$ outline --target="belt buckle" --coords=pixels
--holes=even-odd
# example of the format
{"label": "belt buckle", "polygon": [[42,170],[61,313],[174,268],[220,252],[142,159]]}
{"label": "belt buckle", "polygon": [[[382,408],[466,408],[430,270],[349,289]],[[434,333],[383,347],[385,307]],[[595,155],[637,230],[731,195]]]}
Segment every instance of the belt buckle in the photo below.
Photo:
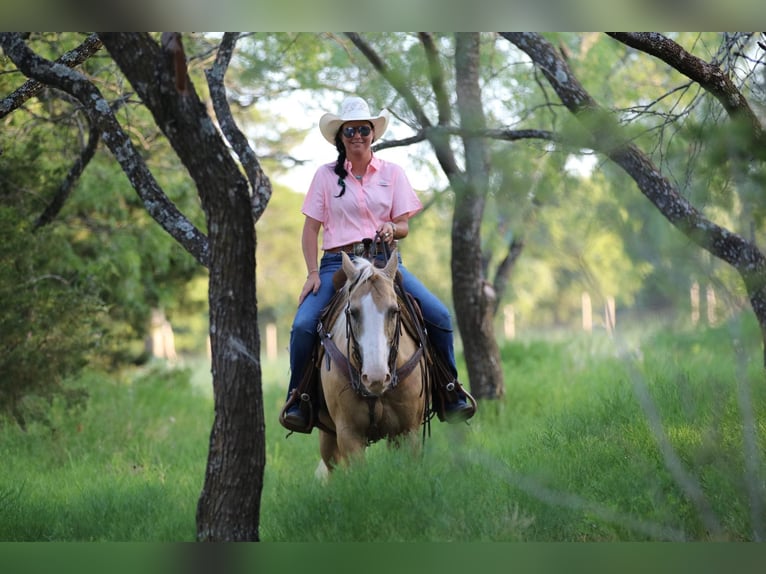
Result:
{"label": "belt buckle", "polygon": [[354,243],[352,246],[352,253],[356,256],[362,256],[364,253],[365,246],[363,243],[359,242],[358,243]]}

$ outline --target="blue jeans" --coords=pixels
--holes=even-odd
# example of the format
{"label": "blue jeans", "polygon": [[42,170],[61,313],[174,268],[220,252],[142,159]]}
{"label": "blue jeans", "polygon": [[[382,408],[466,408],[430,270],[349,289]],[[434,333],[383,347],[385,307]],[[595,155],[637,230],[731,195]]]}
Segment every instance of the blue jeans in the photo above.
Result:
{"label": "blue jeans", "polygon": [[[342,255],[338,253],[325,253],[320,261],[319,274],[322,282],[317,294],[309,293],[299,307],[294,318],[290,338],[290,383],[288,391],[297,388],[307,362],[311,360],[313,349],[317,341],[317,327],[321,312],[331,299],[335,292],[332,280],[334,274],[342,265]],[[403,286],[419,303],[426,323],[428,337],[433,347],[447,362],[454,378],[458,378],[454,354],[453,333],[451,318],[447,307],[422,284],[419,279],[406,269],[401,262],[401,256],[397,253],[399,260],[398,268],[402,276]]]}

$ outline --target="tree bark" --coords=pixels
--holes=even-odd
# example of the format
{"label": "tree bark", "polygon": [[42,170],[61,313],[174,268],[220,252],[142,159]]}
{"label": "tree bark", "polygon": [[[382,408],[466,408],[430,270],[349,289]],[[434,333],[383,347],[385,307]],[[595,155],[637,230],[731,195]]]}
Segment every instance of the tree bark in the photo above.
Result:
{"label": "tree bark", "polygon": [[[45,86],[45,84],[35,79],[30,79],[8,96],[0,101],[0,119],[1,119],[19,107],[25,102],[39,93]],[[101,41],[96,34],[90,34],[82,44],[58,58],[55,62],[73,68],[85,61],[98,51],[102,46]],[[21,41],[21,36],[17,36]]]}
{"label": "tree bark", "polygon": [[[489,182],[488,158],[484,138],[480,136],[463,135],[466,169],[461,184],[455,186],[455,205],[452,228],[452,286],[454,302],[465,353],[472,393],[477,398],[498,398],[504,395],[503,373],[499,359],[499,351],[494,332],[494,315],[496,296],[493,286],[484,276],[481,252],[480,230]],[[479,79],[479,33],[457,33],[456,38],[455,59],[457,103],[461,127],[467,130],[483,130],[486,124],[482,106]]]}

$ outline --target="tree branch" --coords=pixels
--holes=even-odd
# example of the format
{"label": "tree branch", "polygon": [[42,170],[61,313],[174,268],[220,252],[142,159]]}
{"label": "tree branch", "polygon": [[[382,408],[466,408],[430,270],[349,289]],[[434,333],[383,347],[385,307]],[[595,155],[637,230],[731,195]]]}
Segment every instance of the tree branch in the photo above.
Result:
{"label": "tree branch", "polygon": [[411,137],[394,140],[381,141],[372,146],[375,151],[399,147],[406,147],[429,139],[426,134],[446,134],[464,137],[472,137],[492,139],[503,141],[517,141],[527,139],[539,139],[561,143],[566,143],[555,133],[547,130],[533,129],[504,129],[490,128],[478,130],[473,130],[449,126],[430,128],[426,131],[421,130]]}
{"label": "tree branch", "polygon": [[431,123],[422,107],[402,76],[387,66],[371,46],[364,41],[358,33],[353,33],[349,32],[345,34],[367,59],[372,65],[390,84],[403,98],[415,116],[419,124],[424,128],[430,127]]}
{"label": "tree branch", "polygon": [[690,53],[674,41],[658,33],[606,33],[611,37],[628,46],[658,58],[700,85],[718,100],[732,119],[743,118],[752,133],[753,138],[757,144],[764,145],[763,127],[746,99],[725,72],[718,66],[707,62]]}
{"label": "tree branch", "polygon": [[433,41],[432,35],[427,33],[419,33],[418,35],[424,48],[429,67],[429,79],[436,98],[439,118],[437,123],[441,126],[446,126],[450,124],[451,120],[451,107],[444,80],[444,74],[438,56],[438,52]]}
{"label": "tree branch", "polygon": [[[8,96],[0,100],[0,120],[4,117],[19,107],[25,102],[39,93],[46,85],[34,79],[30,79]],[[97,34],[92,34],[87,37],[85,41],[76,48],[66,53],[56,60],[56,64],[61,64],[73,68],[85,61],[102,47],[102,43]]]}
{"label": "tree branch", "polygon": [[28,48],[18,33],[1,33],[0,44],[8,56],[25,75],[42,83],[53,86],[75,97],[82,104],[92,123],[101,133],[104,141],[120,165],[143,202],[149,214],[201,264],[207,266],[208,260],[208,239],[175,206],[162,191],[139,153],[116,119],[110,107],[98,89],[81,74],[62,64],[48,61],[37,55]]}
{"label": "tree branch", "polygon": [[225,33],[221,42],[213,67],[205,71],[215,112],[222,132],[231,145],[241,162],[249,181],[252,191],[251,201],[254,221],[258,221],[267,205],[272,193],[272,187],[269,179],[263,171],[255,154],[244,135],[238,127],[231,113],[223,80],[233,53],[234,47],[238,38],[238,33]]}
{"label": "tree branch", "polygon": [[58,189],[53,199],[35,222],[34,229],[38,229],[43,226],[49,223],[57,216],[86,167],[94,155],[100,140],[100,134],[98,129],[91,120],[90,125],[89,136],[87,144],[74,164],[70,169],[66,177]]}
{"label": "tree branch", "polygon": [[499,264],[496,270],[493,285],[496,295],[494,312],[496,315],[500,302],[503,300],[512,271],[521,254],[525,245],[523,240],[517,237],[513,237],[508,247],[508,251],[503,259]]}
{"label": "tree branch", "polygon": [[432,125],[425,112],[403,77],[389,69],[375,51],[356,33],[344,33],[348,37],[381,75],[399,93],[414,115],[421,128],[428,138],[434,149],[437,159],[449,180],[460,175],[460,170],[449,145],[449,141],[441,139],[438,132],[428,132]]}
{"label": "tree branch", "polygon": [[[641,191],[671,223],[698,245],[736,268],[748,283],[766,267],[766,260],[756,247],[741,236],[719,226],[708,219],[682,196],[671,182],[664,177],[645,154],[634,145],[626,142],[621,138],[614,122],[608,119],[607,114],[584,89],[567,64],[551,44],[537,33],[500,33],[507,39],[526,53],[541,70],[566,107],[588,127],[593,135],[590,147],[608,156],[632,177]],[[759,288],[751,284],[751,288]]]}

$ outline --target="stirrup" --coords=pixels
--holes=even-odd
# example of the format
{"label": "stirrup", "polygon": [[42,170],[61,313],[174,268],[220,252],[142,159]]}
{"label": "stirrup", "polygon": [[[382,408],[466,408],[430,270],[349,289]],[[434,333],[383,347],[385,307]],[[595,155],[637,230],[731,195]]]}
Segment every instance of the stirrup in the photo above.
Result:
{"label": "stirrup", "polygon": [[[279,417],[279,421],[282,426],[290,431],[308,434],[312,432],[314,424],[314,413],[310,395],[307,393],[298,394],[297,390],[293,390],[290,396],[281,410]],[[292,410],[298,408],[301,416],[300,419],[293,413],[288,414],[288,411]]]}

